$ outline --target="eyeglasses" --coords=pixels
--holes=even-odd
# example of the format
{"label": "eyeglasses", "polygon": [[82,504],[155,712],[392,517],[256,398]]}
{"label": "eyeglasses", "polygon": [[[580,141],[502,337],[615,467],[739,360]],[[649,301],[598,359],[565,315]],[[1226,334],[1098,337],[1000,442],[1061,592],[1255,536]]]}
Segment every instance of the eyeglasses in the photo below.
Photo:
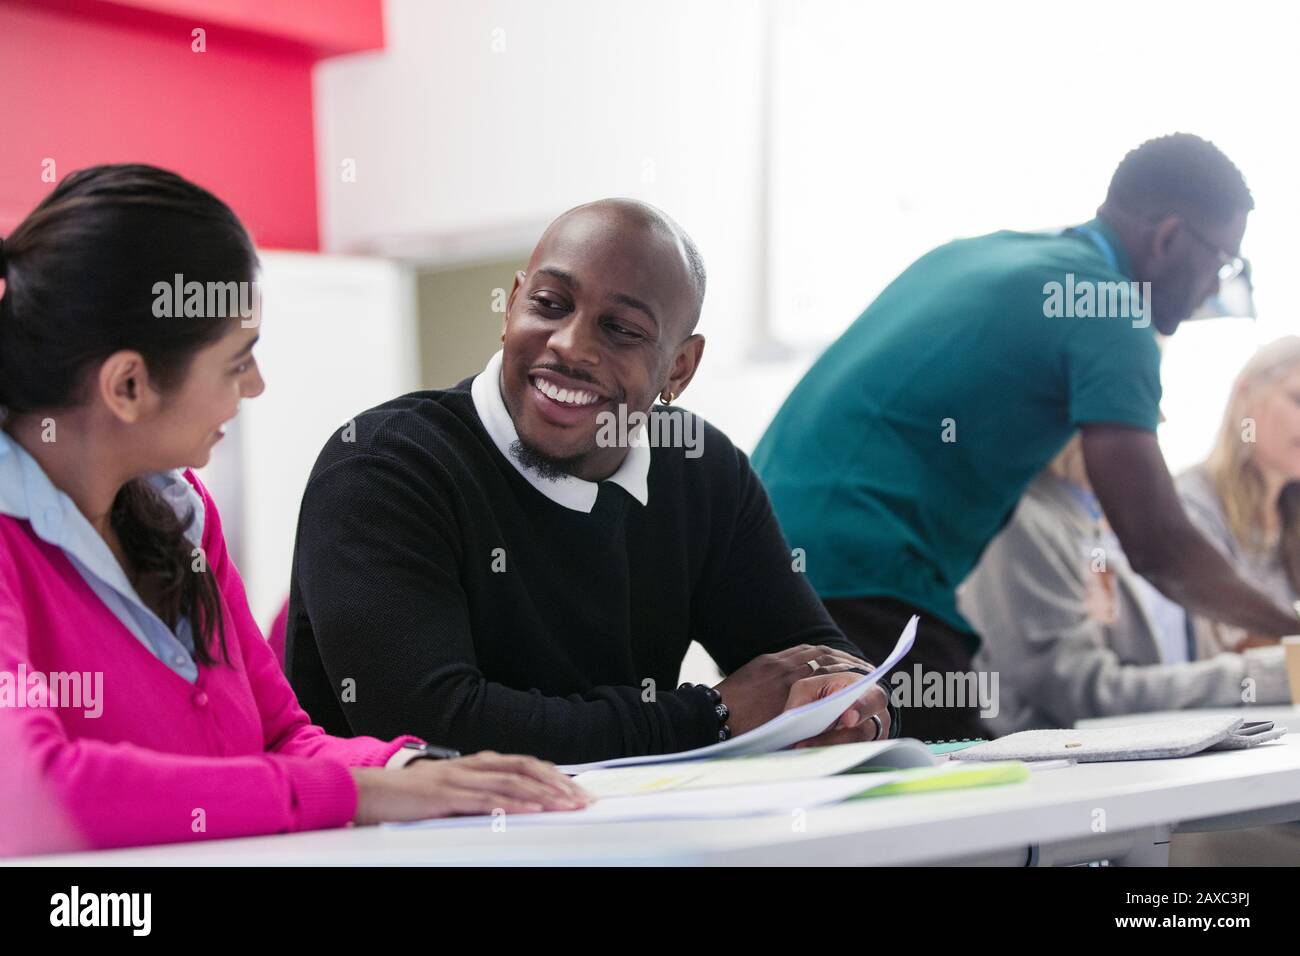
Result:
{"label": "eyeglasses", "polygon": [[1246,267],[1245,260],[1239,256],[1233,255],[1225,251],[1209,240],[1198,231],[1184,221],[1183,224],[1187,231],[1219,259],[1218,279],[1222,282],[1228,282],[1242,274]]}

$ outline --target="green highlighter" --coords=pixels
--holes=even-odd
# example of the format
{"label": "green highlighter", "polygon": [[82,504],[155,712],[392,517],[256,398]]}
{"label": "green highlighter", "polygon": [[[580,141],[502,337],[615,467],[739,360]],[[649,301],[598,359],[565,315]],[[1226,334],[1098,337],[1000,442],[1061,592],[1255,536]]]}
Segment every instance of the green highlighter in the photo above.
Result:
{"label": "green highlighter", "polygon": [[852,799],[856,800],[874,797],[998,785],[1023,782],[1029,778],[1031,772],[1023,762],[1008,761],[954,769],[951,764],[929,768],[917,768],[897,772],[901,778],[866,790]]}

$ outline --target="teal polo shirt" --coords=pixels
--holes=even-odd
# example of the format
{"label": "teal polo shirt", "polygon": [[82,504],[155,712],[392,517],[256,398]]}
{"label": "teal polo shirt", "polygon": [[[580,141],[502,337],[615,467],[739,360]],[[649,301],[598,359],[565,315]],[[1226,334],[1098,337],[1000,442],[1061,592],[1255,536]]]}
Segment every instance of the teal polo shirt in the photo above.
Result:
{"label": "teal polo shirt", "polygon": [[1083,424],[1112,423],[1155,431],[1161,390],[1155,328],[1143,319],[1137,298],[1121,301],[1118,283],[1130,290],[1128,261],[1116,235],[1100,219],[1061,233],[1002,232],[948,243],[923,256],[898,277],[822,355],[786,400],[751,456],[792,548],[803,548],[808,578],[822,598],[886,596],[906,602],[963,632],[974,632],[956,608],[955,590],[975,565],[984,548],[1010,517],[1025,487]]}

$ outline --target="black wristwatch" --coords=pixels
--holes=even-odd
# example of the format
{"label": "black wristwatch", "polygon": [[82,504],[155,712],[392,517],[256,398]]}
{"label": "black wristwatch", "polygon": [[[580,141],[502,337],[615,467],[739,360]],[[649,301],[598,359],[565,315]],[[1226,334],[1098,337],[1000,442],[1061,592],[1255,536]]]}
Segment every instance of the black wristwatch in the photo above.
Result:
{"label": "black wristwatch", "polygon": [[731,731],[727,723],[730,715],[727,705],[723,702],[720,694],[715,688],[702,684],[683,683],[679,686],[678,690],[687,690],[691,689],[703,691],[706,697],[713,708],[718,727],[718,742],[730,739]]}
{"label": "black wristwatch", "polygon": [[461,756],[460,752],[453,749],[415,742],[407,742],[391,757],[386,765],[389,768],[399,768],[404,767],[417,760],[440,760],[456,758]]}

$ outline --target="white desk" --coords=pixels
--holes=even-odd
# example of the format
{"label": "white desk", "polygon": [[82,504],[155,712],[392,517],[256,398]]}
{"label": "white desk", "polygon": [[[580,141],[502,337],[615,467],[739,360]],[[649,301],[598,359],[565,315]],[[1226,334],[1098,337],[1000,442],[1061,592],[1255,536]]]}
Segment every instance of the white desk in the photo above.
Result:
{"label": "white desk", "polygon": [[943,863],[1064,864],[1107,858],[1115,865],[1167,863],[1169,833],[1261,825],[1300,819],[1300,709],[1261,708],[1249,714],[1288,719],[1297,733],[1253,750],[1205,754],[1178,760],[1083,764],[1034,772],[1029,781],[1016,785],[875,799],[807,811],[800,832],[787,814],[751,819],[600,824],[535,827],[507,818],[503,833],[484,827],[431,830],[364,828],[36,858],[24,862],[43,864],[128,865],[575,865],[895,865]]}

